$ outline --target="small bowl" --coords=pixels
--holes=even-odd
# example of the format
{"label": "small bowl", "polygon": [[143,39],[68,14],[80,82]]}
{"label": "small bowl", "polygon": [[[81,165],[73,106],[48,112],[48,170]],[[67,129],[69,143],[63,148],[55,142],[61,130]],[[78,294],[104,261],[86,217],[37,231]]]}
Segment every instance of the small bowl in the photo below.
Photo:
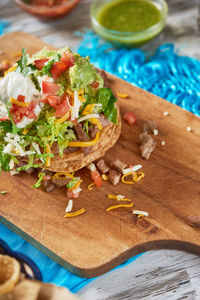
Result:
{"label": "small bowl", "polygon": [[92,26],[95,31],[105,39],[108,40],[118,46],[125,46],[129,47],[142,45],[151,40],[161,32],[165,26],[168,12],[168,8],[167,3],[163,0],[148,0],[151,2],[159,9],[161,16],[161,20],[154,25],[146,29],[141,31],[129,32],[125,32],[113,30],[107,28],[103,26],[99,23],[98,18],[99,13],[104,6],[104,5],[117,0],[95,0],[91,7],[90,11],[90,15]]}
{"label": "small bowl", "polygon": [[51,7],[45,6],[39,6],[35,5],[27,4],[22,0],[14,0],[17,5],[21,8],[29,13],[38,16],[36,17],[55,19],[61,17],[69,13],[81,0],[68,0],[68,2],[59,5],[55,5]]}

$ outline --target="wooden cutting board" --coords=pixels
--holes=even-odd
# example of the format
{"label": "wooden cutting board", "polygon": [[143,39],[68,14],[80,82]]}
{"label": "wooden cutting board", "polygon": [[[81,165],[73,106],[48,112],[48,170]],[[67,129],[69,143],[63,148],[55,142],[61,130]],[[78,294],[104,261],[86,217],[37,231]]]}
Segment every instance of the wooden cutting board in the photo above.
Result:
{"label": "wooden cutting board", "polygon": [[[41,189],[37,190],[30,188],[37,178],[25,174],[18,176],[12,176],[6,172],[0,175],[0,190],[7,190],[8,194],[0,195],[0,208],[1,216],[0,221],[67,269],[80,276],[93,277],[101,274],[113,268],[132,256],[148,250],[166,248],[183,250],[200,254],[200,233],[198,228],[190,227],[187,222],[187,216],[200,215],[200,119],[191,113],[167,102],[114,76],[109,75],[114,93],[118,92],[129,94],[129,99],[119,99],[122,116],[126,112],[132,110],[140,120],[137,124],[131,126],[123,121],[121,136],[114,148],[108,151],[105,158],[119,158],[128,163],[143,164],[144,179],[133,185],[126,185],[122,183],[114,187],[108,182],[104,182],[103,187],[92,191],[87,190],[87,186],[91,181],[89,173],[85,168],[77,173],[84,179],[82,192],[80,198],[74,201],[74,210],[84,207],[87,212],[79,217],[68,219],[64,218],[65,210],[68,201],[64,189],[58,189],[48,194]],[[43,42],[33,36],[23,33],[11,33],[0,38],[0,48],[2,52],[0,59],[13,59],[12,54],[18,51],[23,47],[27,48],[29,53],[33,53],[45,46]],[[139,135],[142,131],[141,120],[156,120],[160,132],[155,138],[157,146],[149,161],[145,161],[140,157],[139,148],[136,142]],[[148,211],[150,217],[137,219],[132,213],[132,208],[114,210],[107,213],[106,208],[116,203],[106,197],[108,193],[124,195],[134,201],[136,209]],[[170,115],[163,117],[163,111],[168,111]],[[187,131],[186,126],[192,127],[192,132]],[[161,141],[165,141],[165,146],[161,146]]]}

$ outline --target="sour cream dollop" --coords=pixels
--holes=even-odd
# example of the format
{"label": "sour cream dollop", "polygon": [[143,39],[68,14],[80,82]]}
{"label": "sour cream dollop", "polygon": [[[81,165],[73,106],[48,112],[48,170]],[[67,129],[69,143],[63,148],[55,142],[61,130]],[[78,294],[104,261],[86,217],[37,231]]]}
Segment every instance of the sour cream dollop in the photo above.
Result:
{"label": "sour cream dollop", "polygon": [[[6,104],[11,98],[15,98],[16,100],[19,95],[23,95],[25,98],[25,102],[38,101],[39,97],[40,99],[41,94],[36,88],[30,77],[26,77],[22,74],[17,72],[9,72],[0,82],[0,116],[2,117],[6,117],[7,115]],[[18,123],[16,124],[18,128],[23,128],[33,122],[33,119],[24,116],[22,120]],[[38,102],[35,107],[34,109],[34,113],[38,116],[43,106],[43,104]]]}

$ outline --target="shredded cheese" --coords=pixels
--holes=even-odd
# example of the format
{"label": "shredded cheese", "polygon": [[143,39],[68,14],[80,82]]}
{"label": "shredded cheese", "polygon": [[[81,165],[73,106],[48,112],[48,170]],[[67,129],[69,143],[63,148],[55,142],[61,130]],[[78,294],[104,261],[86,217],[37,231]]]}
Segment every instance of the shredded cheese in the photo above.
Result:
{"label": "shredded cheese", "polygon": [[75,177],[71,174],[66,172],[58,172],[54,174],[52,178],[53,179],[61,179],[66,180],[64,179],[69,178],[73,179]]}
{"label": "shredded cheese", "polygon": [[70,213],[70,212],[65,215],[64,217],[66,218],[78,216],[84,213],[85,211],[85,209],[83,208],[77,211],[73,212]]}
{"label": "shredded cheese", "polygon": [[123,174],[126,174],[130,172],[135,172],[143,167],[143,166],[139,164],[137,165],[132,166],[134,167],[124,169],[123,172]]}
{"label": "shredded cheese", "polygon": [[133,206],[134,204],[135,203],[131,203],[129,204],[120,204],[108,207],[106,211],[108,212],[114,209],[121,208],[128,208]]}
{"label": "shredded cheese", "polygon": [[108,176],[106,174],[102,174],[102,176],[101,176],[104,181],[108,180]]}
{"label": "shredded cheese", "polygon": [[97,118],[99,118],[99,115],[97,114],[88,114],[90,115],[86,115],[80,118],[79,118],[77,122],[79,123],[88,119]]}
{"label": "shredded cheese", "polygon": [[125,178],[130,175],[134,175],[134,172],[129,172],[125,174],[124,174],[121,179],[122,182],[126,184],[134,184],[134,181],[126,181]]}
{"label": "shredded cheese", "polygon": [[148,212],[144,211],[137,210],[133,210],[133,214],[135,214],[140,216],[144,216],[148,217]]}
{"label": "shredded cheese", "polygon": [[97,142],[98,144],[100,132],[98,131],[96,135],[95,139],[94,139],[90,141],[82,142],[75,142],[71,141],[73,142],[69,142],[68,141],[67,146],[76,147],[89,147],[95,145]]}
{"label": "shredded cheese", "polygon": [[91,121],[92,123],[97,125],[100,131],[101,129],[102,131],[102,127],[103,128],[101,123],[98,119],[93,117],[92,119],[91,117]]}
{"label": "shredded cheese", "polygon": [[28,102],[24,102],[16,100],[15,98],[12,98],[10,99],[11,103],[12,103],[22,107],[28,107],[30,103]]}
{"label": "shredded cheese", "polygon": [[5,77],[8,73],[13,72],[16,70],[17,66],[18,65],[14,65],[14,66],[10,68],[6,71],[5,70],[4,75]]}
{"label": "shredded cheese", "polygon": [[94,182],[88,185],[88,190],[93,190],[93,186],[96,184]]}
{"label": "shredded cheese", "polygon": [[121,98],[128,98],[128,94],[122,93],[117,93],[117,96]]}
{"label": "shredded cheese", "polygon": [[65,212],[69,213],[69,211],[70,213],[73,207],[73,200],[69,200],[68,203],[67,208],[66,206]]}
{"label": "shredded cheese", "polygon": [[55,121],[55,124],[60,124],[64,122],[69,118],[70,114],[70,109],[64,116],[60,118]]}
{"label": "shredded cheese", "polygon": [[22,133],[22,134],[26,135],[29,131],[29,129],[27,128],[25,128]]}
{"label": "shredded cheese", "polygon": [[133,181],[137,182],[142,179],[145,175],[143,172],[139,172],[134,174],[133,175]]}
{"label": "shredded cheese", "polygon": [[[50,167],[51,163],[51,157],[47,157],[46,162],[46,167]],[[51,149],[49,144],[47,142],[46,147],[46,153],[51,153]]]}
{"label": "shredded cheese", "polygon": [[88,104],[84,109],[82,112],[82,113],[84,116],[90,114],[92,114],[95,104]]}
{"label": "shredded cheese", "polygon": [[108,194],[108,198],[111,199],[119,201],[126,201],[131,202],[131,200],[127,198],[124,197],[126,196],[120,195],[116,195]]}
{"label": "shredded cheese", "polygon": [[73,194],[74,194],[78,193],[82,191],[82,189],[78,187],[79,188],[73,189]]}

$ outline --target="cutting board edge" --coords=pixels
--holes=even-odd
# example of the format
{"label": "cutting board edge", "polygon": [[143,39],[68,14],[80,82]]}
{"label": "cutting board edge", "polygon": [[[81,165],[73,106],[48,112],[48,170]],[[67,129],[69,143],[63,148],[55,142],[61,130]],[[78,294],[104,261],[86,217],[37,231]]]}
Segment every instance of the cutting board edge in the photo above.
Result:
{"label": "cutting board edge", "polygon": [[137,245],[120,254],[118,257],[115,257],[111,260],[99,266],[92,268],[84,268],[78,267],[69,263],[65,260],[57,255],[52,251],[30,236],[14,224],[4,218],[5,217],[0,216],[0,222],[4,225],[29,243],[51,259],[74,274],[81,277],[91,278],[99,276],[104,274],[110,271],[132,257],[146,252],[148,251],[166,249],[183,251],[195,254],[200,255],[200,246],[186,241],[175,240],[169,239],[158,240],[148,241]]}

